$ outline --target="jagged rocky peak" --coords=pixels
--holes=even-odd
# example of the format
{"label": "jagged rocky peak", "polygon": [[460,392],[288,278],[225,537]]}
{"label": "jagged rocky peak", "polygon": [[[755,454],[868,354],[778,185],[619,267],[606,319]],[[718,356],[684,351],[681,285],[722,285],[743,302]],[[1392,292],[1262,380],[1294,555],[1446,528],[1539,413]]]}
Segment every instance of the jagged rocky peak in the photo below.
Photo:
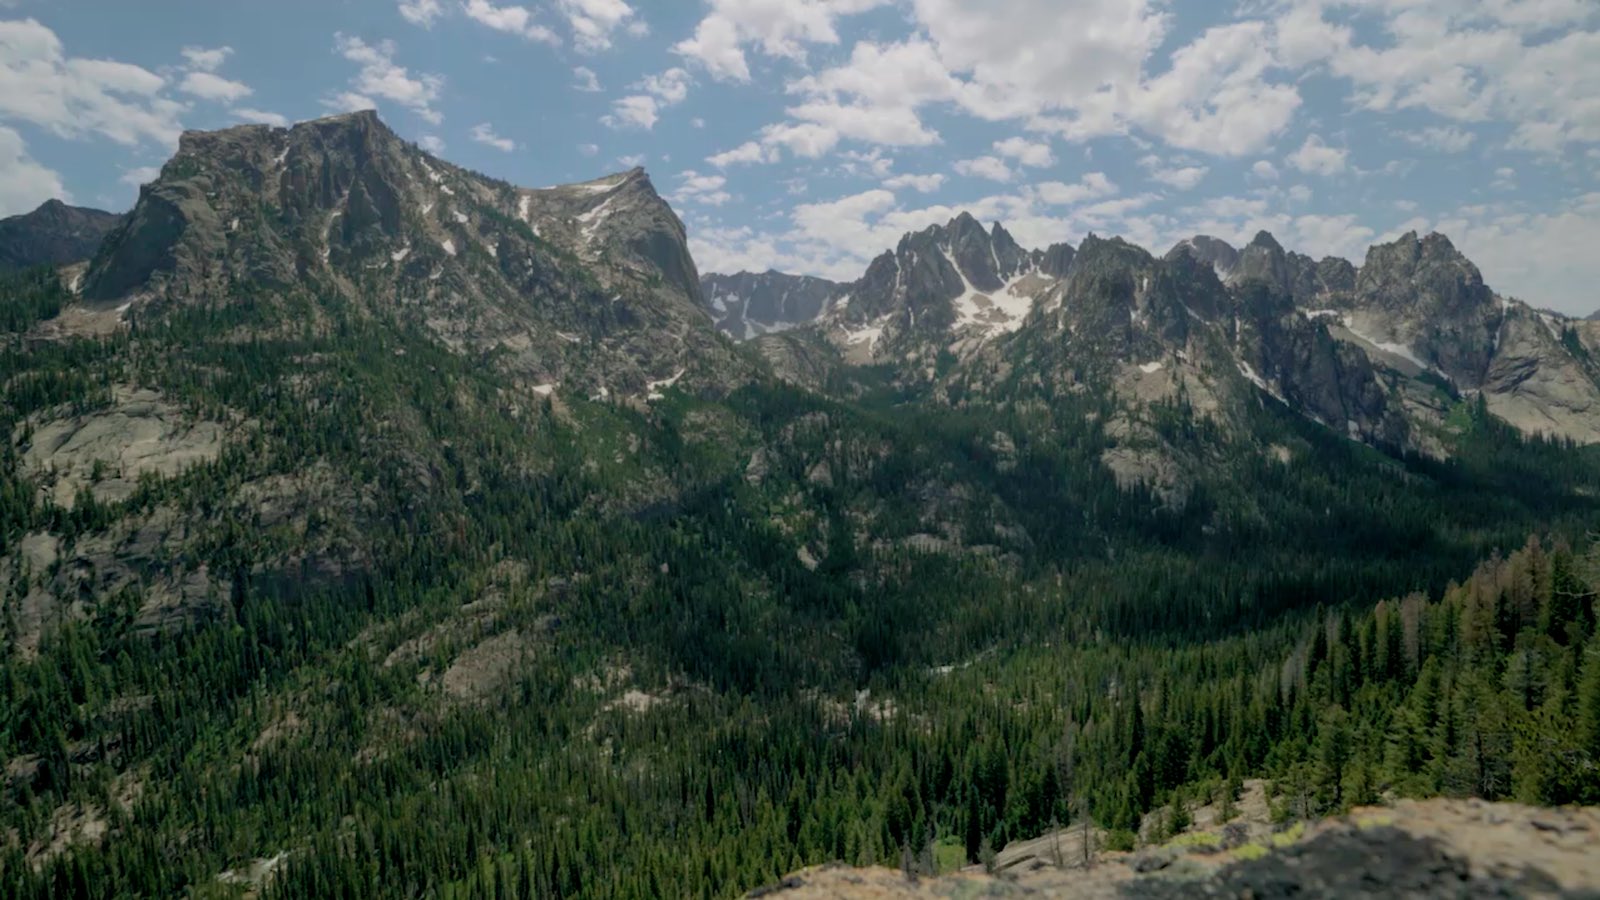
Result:
{"label": "jagged rocky peak", "polygon": [[[987,228],[965,211],[946,223],[904,235],[894,251],[874,259],[863,278],[848,287],[829,319],[834,338],[855,360],[891,358],[931,359],[947,348],[963,355],[992,338],[1018,330],[1036,303],[1060,278],[1042,269],[1046,254],[1025,250],[999,222]],[[1059,244],[1050,253],[1052,264],[1064,272],[1072,264],[1073,248]]]}
{"label": "jagged rocky peak", "polygon": [[447,163],[398,136],[369,110],[279,128],[257,125],[183,135],[178,152],[142,194],[127,221],[109,237],[87,275],[85,294],[91,301],[132,302],[137,315],[165,304],[223,300],[241,283],[266,296],[296,292],[337,295],[382,314],[416,309],[444,343],[463,352],[499,351],[498,363],[549,391],[557,384],[618,394],[645,393],[645,384],[682,374],[692,361],[713,365],[734,355],[717,339],[700,297],[700,280],[687,246],[685,227],[639,168],[581,184],[524,189]]}
{"label": "jagged rocky peak", "polygon": [[718,329],[737,339],[746,340],[762,335],[782,331],[815,321],[845,294],[846,286],[826,279],[788,274],[770,270],[763,273],[742,272],[730,275],[708,274],[701,277],[701,292]]}
{"label": "jagged rocky peak", "polygon": [[1371,246],[1357,280],[1357,290],[1373,300],[1395,309],[1423,307],[1432,312],[1445,313],[1472,311],[1494,305],[1494,298],[1477,267],[1461,253],[1445,235],[1433,233],[1421,238],[1411,231],[1393,242]]}
{"label": "jagged rocky peak", "polygon": [[89,208],[70,206],[57,199],[50,199],[30,213],[0,219],[0,271],[20,269],[41,265],[63,265],[90,259],[109,232],[122,222],[122,215]]}
{"label": "jagged rocky peak", "polygon": [[1166,255],[1169,260],[1178,255],[1188,255],[1211,267],[1219,278],[1227,279],[1238,266],[1240,254],[1238,250],[1223,240],[1205,235],[1198,235],[1180,242]]}
{"label": "jagged rocky peak", "polygon": [[1060,279],[1064,278],[1069,274],[1076,255],[1076,249],[1067,243],[1055,243],[1037,255],[1036,266],[1041,273],[1051,278]]}

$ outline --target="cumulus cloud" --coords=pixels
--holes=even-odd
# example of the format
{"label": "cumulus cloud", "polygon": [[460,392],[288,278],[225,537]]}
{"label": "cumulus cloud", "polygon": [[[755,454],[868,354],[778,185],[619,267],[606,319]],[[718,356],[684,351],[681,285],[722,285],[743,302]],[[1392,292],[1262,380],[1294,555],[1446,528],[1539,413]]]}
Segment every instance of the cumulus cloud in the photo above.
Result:
{"label": "cumulus cloud", "polygon": [[573,73],[575,79],[573,87],[580,92],[599,92],[603,90],[597,75],[593,70],[583,66],[574,67]]}
{"label": "cumulus cloud", "polygon": [[178,86],[179,90],[202,99],[230,103],[240,100],[252,94],[252,89],[243,83],[227,79],[208,71],[192,71],[186,74]]}
{"label": "cumulus cloud", "polygon": [[1015,178],[1015,174],[1005,161],[996,156],[984,156],[972,159],[960,160],[954,163],[953,168],[957,173],[969,177],[986,179],[1007,184]]}
{"label": "cumulus cloud", "polygon": [[1181,191],[1194,190],[1209,172],[1209,168],[1204,166],[1183,166],[1181,167],[1159,167],[1151,170],[1149,174],[1151,179],[1155,181]]}
{"label": "cumulus cloud", "polygon": [[1464,152],[1471,147],[1476,137],[1474,133],[1453,126],[1425,128],[1419,131],[1403,133],[1404,139],[1418,146],[1449,154],[1456,154]]}
{"label": "cumulus cloud", "polygon": [[840,40],[835,24],[839,17],[858,13],[886,4],[887,0],[711,0],[711,11],[697,26],[692,36],[675,45],[674,50],[701,67],[716,80],[747,82],[752,78],[744,47],[749,45],[772,57],[804,61],[806,44],[837,44]]}
{"label": "cumulus cloud", "polygon": [[507,153],[515,151],[517,146],[513,140],[501,136],[497,134],[490,123],[480,123],[472,128],[470,134],[472,140],[479,143]]}
{"label": "cumulus cloud", "polygon": [[180,120],[185,105],[163,95],[168,83],[164,77],[136,65],[102,59],[69,57],[54,31],[32,19],[14,21],[0,21],[0,118],[29,123],[64,138],[80,138],[96,134],[128,146],[147,140],[174,147],[182,128]]}
{"label": "cumulus cloud", "polygon": [[624,0],[558,0],[557,9],[566,19],[573,33],[575,46],[582,52],[597,52],[611,48],[613,32],[629,23],[634,16],[634,11]]}
{"label": "cumulus cloud", "polygon": [[601,118],[601,122],[610,128],[651,130],[659,119],[660,104],[654,97],[646,95],[631,95],[613,101],[611,112]]}
{"label": "cumulus cloud", "polygon": [[324,103],[335,108],[358,109],[373,106],[377,100],[391,101],[407,109],[424,121],[437,125],[444,117],[433,107],[443,90],[444,80],[442,76],[424,73],[414,76],[404,67],[395,62],[396,46],[391,40],[369,44],[360,38],[339,33],[335,37],[336,50],[342,57],[359,65],[359,72],[350,80],[350,89],[327,99]]}
{"label": "cumulus cloud", "polygon": [[195,71],[212,72],[216,71],[234,52],[232,46],[223,46],[215,48],[204,48],[196,46],[186,46],[181,49],[181,54],[185,59],[189,68]]}
{"label": "cumulus cloud", "polygon": [[161,170],[160,166],[144,166],[124,171],[118,179],[120,183],[134,187],[138,187],[153,181],[159,176]]}
{"label": "cumulus cloud", "polygon": [[534,13],[524,7],[512,5],[497,6],[487,0],[466,0],[462,8],[465,14],[473,20],[494,30],[518,36],[530,41],[551,44],[560,44],[560,39],[555,32],[537,21]]}
{"label": "cumulus cloud", "polygon": [[430,27],[437,19],[444,15],[444,9],[440,0],[399,0],[398,10],[402,17],[413,24],[426,28]]}
{"label": "cumulus cloud", "polygon": [[1084,175],[1075,185],[1053,180],[1034,185],[1029,189],[1032,197],[1049,206],[1069,206],[1114,195],[1118,190],[1118,186],[1103,173],[1095,172]]}
{"label": "cumulus cloud", "polygon": [[1052,166],[1056,161],[1051,148],[1047,143],[1031,141],[1021,137],[1015,137],[996,142],[992,145],[999,156],[1014,160],[1021,166],[1039,168]]}
{"label": "cumulus cloud", "polygon": [[66,200],[71,199],[59,175],[54,171],[32,159],[21,136],[13,129],[0,126],[0,217],[15,215],[31,211],[47,200],[54,198]]}
{"label": "cumulus cloud", "polygon": [[285,127],[290,124],[289,119],[282,115],[274,112],[246,107],[235,107],[230,111],[236,118],[245,123],[270,125],[276,127]]}
{"label": "cumulus cloud", "polygon": [[944,184],[947,176],[937,173],[920,175],[912,174],[903,174],[892,177],[884,181],[883,186],[890,190],[910,189],[922,193],[931,193],[939,190]]}
{"label": "cumulus cloud", "polygon": [[634,129],[651,130],[659,120],[661,109],[679,104],[687,98],[691,80],[685,69],[675,67],[655,75],[650,75],[631,86],[646,93],[627,96],[613,101],[611,112],[601,118],[602,123],[614,129]]}
{"label": "cumulus cloud", "polygon": [[719,168],[726,168],[733,165],[744,164],[753,164],[777,161],[778,155],[775,148],[763,146],[760,142],[750,141],[730,150],[707,157],[707,162]]}
{"label": "cumulus cloud", "polygon": [[733,198],[725,189],[727,179],[720,175],[703,175],[692,170],[679,174],[680,184],[671,196],[672,201],[680,203],[691,203],[710,206],[721,206]]}
{"label": "cumulus cloud", "polygon": [[1298,150],[1288,156],[1286,160],[1290,166],[1301,172],[1326,176],[1336,175],[1346,171],[1349,151],[1327,145],[1319,135],[1311,134]]}
{"label": "cumulus cloud", "polygon": [[[1320,66],[1352,87],[1352,101],[1360,108],[1380,112],[1419,108],[1461,123],[1498,120],[1512,124],[1511,146],[1543,153],[1557,153],[1573,143],[1600,141],[1600,118],[1592,99],[1600,93],[1600,31],[1574,28],[1551,38],[1552,31],[1595,21],[1593,4],[1580,0],[1425,0],[1380,4],[1365,0],[1331,0],[1327,4],[1299,3],[1278,23],[1278,54],[1288,63]],[[1375,8],[1382,13],[1383,44],[1362,43],[1347,16]]]}

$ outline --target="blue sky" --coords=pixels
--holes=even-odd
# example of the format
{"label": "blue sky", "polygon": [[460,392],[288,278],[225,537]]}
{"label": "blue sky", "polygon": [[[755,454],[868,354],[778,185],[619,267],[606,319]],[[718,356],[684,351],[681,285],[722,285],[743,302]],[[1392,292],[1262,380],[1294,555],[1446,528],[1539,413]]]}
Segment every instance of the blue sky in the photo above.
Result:
{"label": "blue sky", "polygon": [[398,131],[460,164],[529,186],[588,179],[641,163],[688,223],[701,269],[769,268],[849,279],[901,235],[966,210],[1006,224],[1026,246],[1080,240],[1086,233],[1121,234],[1158,251],[1195,232],[1242,242],[1264,227],[1292,249],[1361,259],[1368,244],[1411,230],[1448,233],[1501,292],[1569,313],[1600,308],[1600,2],[1596,0],[560,0],[140,0],[0,0],[0,215],[26,211],[50,196],[121,210],[173,149],[179,132],[253,121],[279,124],[371,105]]}

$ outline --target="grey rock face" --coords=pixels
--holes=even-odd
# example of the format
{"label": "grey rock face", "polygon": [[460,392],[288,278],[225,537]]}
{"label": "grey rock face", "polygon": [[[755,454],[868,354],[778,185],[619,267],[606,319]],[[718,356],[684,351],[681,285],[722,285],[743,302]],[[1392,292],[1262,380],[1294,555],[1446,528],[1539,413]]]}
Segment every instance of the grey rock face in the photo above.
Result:
{"label": "grey rock face", "polygon": [[815,321],[845,292],[845,286],[825,279],[769,271],[761,274],[744,272],[731,275],[707,274],[701,278],[701,292],[718,329],[738,340],[745,340]]}
{"label": "grey rock face", "polygon": [[1167,255],[1168,260],[1184,253],[1213,268],[1219,278],[1227,278],[1239,265],[1240,252],[1224,241],[1210,236],[1199,235],[1178,243]]}
{"label": "grey rock face", "polygon": [[1372,247],[1358,276],[1352,305],[1363,331],[1412,348],[1412,352],[1464,387],[1478,387],[1487,373],[1502,315],[1501,306],[1477,269],[1443,235],[1431,234],[1420,240],[1413,232],[1390,244]]}
{"label": "grey rock face", "polygon": [[1077,251],[1070,244],[1059,243],[1052,245],[1040,254],[1038,261],[1038,268],[1044,274],[1053,278],[1065,278],[1070,272]]}

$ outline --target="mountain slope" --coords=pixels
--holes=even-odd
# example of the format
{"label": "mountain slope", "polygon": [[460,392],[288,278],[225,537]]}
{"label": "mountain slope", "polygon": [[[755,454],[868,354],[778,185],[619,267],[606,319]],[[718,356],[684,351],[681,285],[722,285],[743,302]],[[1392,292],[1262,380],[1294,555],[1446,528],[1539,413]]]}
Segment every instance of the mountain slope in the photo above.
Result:
{"label": "mountain slope", "polygon": [[459,352],[485,355],[527,384],[643,398],[650,383],[688,374],[690,383],[724,386],[738,378],[736,357],[714,335],[700,302],[699,279],[685,245],[683,226],[640,169],[581,185],[541,190],[516,188],[442,162],[398,138],[371,113],[354,113],[283,129],[249,125],[214,133],[188,133],[156,182],[146,186],[126,223],[111,234],[83,281],[85,300],[106,305],[131,304],[135,319],[149,306],[210,303],[240,282],[262,292],[318,291],[336,293],[368,308],[415,321]]}
{"label": "mountain slope", "polygon": [[67,206],[58,200],[49,200],[31,213],[0,219],[0,272],[42,265],[60,265],[87,260],[93,255],[107,234],[121,223],[123,216],[89,208]]}
{"label": "mountain slope", "polygon": [[760,274],[743,272],[731,275],[709,274],[700,279],[702,293],[719,329],[737,339],[746,340],[762,334],[781,331],[816,320],[842,295],[844,287],[837,283],[807,276],[796,276],[770,271]]}
{"label": "mountain slope", "polygon": [[[1354,410],[1376,444],[1393,408],[1361,409],[1371,370],[1269,284],[1224,285],[1213,268],[1097,238],[1033,255],[996,229],[958,221],[906,242],[862,291],[823,322],[736,346],[714,329],[677,219],[638,170],[548,190],[518,188],[455,168],[397,139],[370,114],[191,136],[96,257],[80,296],[49,268],[0,280],[0,892],[8,896],[727,896],[825,858],[874,864],[932,828],[1004,845],[1059,816],[1061,740],[1084,724],[1085,803],[1119,827],[1220,771],[1292,764],[1317,710],[1294,685],[1357,670],[1388,691],[1403,672],[1342,662],[1348,642],[1316,612],[1434,589],[1532,532],[1579,535],[1600,517],[1600,460],[1585,450],[1524,437],[1470,402],[1457,408],[1457,452],[1447,459],[1373,451],[1333,419]],[[1572,553],[1552,542],[1550,567],[1493,573],[1472,589],[1474,617],[1447,610],[1419,629],[1429,656],[1551,676],[1570,683],[1589,631]],[[872,366],[850,366],[833,340],[884,318]],[[1426,771],[1454,784],[1468,745],[1457,745]],[[1496,658],[1448,646],[1458,621]],[[1314,634],[1341,636],[1331,655],[1314,650]],[[1162,462],[1205,477],[1162,480]],[[1034,300],[992,286],[1038,284]],[[1332,429],[1301,414],[1323,404]]]}

